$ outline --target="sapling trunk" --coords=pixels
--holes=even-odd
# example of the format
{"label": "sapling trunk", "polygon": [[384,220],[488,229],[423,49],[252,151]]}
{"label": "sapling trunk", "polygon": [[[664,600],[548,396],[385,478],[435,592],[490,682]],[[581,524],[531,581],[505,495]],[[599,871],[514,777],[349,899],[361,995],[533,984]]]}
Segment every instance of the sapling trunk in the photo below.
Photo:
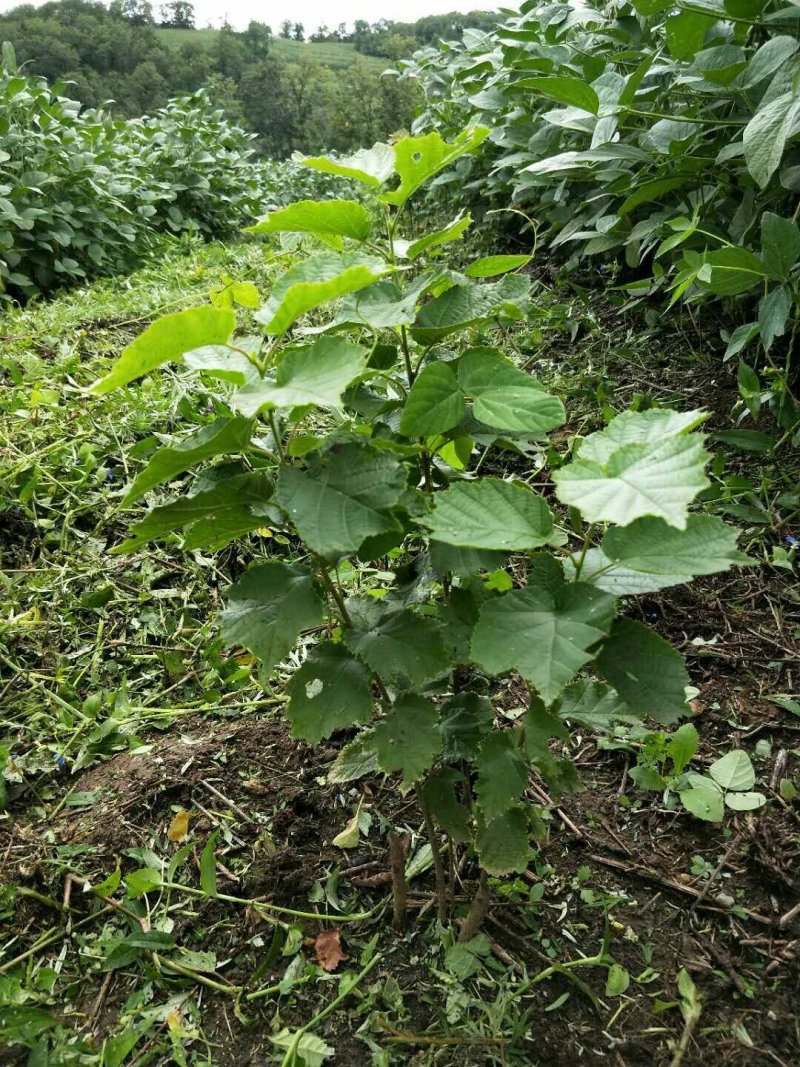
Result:
{"label": "sapling trunk", "polygon": [[487,914],[490,901],[487,872],[481,869],[478,889],[474,897],[468,914],[462,925],[458,938],[459,943],[465,943],[471,941],[481,929]]}
{"label": "sapling trunk", "polygon": [[415,791],[424,819],[426,831],[431,848],[436,884],[437,912],[440,923],[444,924],[447,920],[448,910],[448,895],[444,864],[437,834],[422,788],[416,784]]}
{"label": "sapling trunk", "polygon": [[389,858],[392,877],[393,895],[393,910],[394,926],[402,932],[407,926],[407,900],[408,890],[405,872],[406,846],[405,839],[402,835],[392,834],[389,840]]}

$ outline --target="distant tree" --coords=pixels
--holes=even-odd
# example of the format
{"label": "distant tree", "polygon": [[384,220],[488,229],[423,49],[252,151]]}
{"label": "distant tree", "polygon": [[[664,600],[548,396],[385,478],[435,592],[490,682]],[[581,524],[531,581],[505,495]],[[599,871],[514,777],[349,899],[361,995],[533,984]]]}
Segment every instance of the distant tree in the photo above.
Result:
{"label": "distant tree", "polygon": [[164,27],[173,28],[194,29],[195,23],[194,5],[188,0],[170,0],[162,4],[160,9],[161,19],[160,25]]}
{"label": "distant tree", "polygon": [[305,41],[305,33],[303,24],[299,23],[294,23],[293,30],[293,36],[294,40],[301,42]]}
{"label": "distant tree", "polygon": [[273,30],[267,25],[257,21],[251,21],[241,37],[248,52],[253,59],[260,61],[268,55]]}
{"label": "distant tree", "polygon": [[323,42],[328,40],[330,35],[329,29],[325,23],[321,23],[315,32],[310,35],[310,41],[315,42]]}
{"label": "distant tree", "polygon": [[120,0],[117,8],[119,15],[127,21],[134,25],[150,25],[154,23],[152,4],[146,0]]}
{"label": "distant tree", "polygon": [[281,24],[280,37],[286,39],[291,39],[292,33],[292,24],[291,20],[285,19]]}
{"label": "distant tree", "polygon": [[347,30],[347,26],[345,22],[340,22],[337,27],[336,32],[336,36],[339,41],[344,42],[350,40],[351,36]]}

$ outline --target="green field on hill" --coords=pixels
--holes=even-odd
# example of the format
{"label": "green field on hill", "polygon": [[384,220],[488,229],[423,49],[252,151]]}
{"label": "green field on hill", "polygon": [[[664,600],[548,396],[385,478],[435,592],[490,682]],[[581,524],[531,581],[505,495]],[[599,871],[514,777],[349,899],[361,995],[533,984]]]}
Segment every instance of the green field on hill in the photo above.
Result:
{"label": "green field on hill", "polygon": [[[335,69],[345,69],[359,59],[373,71],[381,72],[392,65],[390,60],[380,57],[368,56],[357,52],[353,44],[332,42],[308,43],[276,37],[270,43],[270,53],[287,62],[298,62],[303,56],[311,58],[320,64]],[[212,28],[194,29],[165,29],[159,28],[156,32],[165,44],[177,49],[186,44],[200,44],[208,50],[212,47],[214,41],[220,31]]]}

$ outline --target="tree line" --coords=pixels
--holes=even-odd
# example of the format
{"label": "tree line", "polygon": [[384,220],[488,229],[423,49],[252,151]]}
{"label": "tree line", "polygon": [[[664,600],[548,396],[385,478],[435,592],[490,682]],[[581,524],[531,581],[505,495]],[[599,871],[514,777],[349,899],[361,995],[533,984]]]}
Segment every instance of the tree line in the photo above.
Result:
{"label": "tree line", "polygon": [[[273,44],[273,30],[266,24],[253,20],[242,33],[224,25],[210,43],[205,35],[179,43],[167,42],[159,28],[194,28],[194,10],[188,0],[167,0],[155,11],[149,0],[112,0],[110,6],[88,0],[54,0],[37,8],[28,3],[0,16],[0,39],[11,41],[26,72],[69,84],[67,94],[89,108],[107,107],[120,117],[136,117],[162,109],[170,98],[205,87],[226,114],[258,135],[257,147],[266,155],[282,159],[293,151],[348,150],[383,139],[410,124],[415,102],[415,87],[382,74],[376,64],[356,54],[352,63],[337,70],[315,61],[312,48],[297,60],[287,60]],[[357,22],[352,30],[319,28],[309,40],[349,43],[362,55],[407,55],[436,35],[455,36],[486,13],[431,17],[412,24]],[[305,40],[305,30],[299,23],[279,27],[280,36]]]}

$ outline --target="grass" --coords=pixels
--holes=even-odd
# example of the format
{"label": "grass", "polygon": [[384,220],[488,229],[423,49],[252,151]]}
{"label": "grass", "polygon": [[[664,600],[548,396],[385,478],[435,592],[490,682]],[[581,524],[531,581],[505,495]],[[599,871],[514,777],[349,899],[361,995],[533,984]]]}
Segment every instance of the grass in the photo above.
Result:
{"label": "grass", "polygon": [[[286,62],[298,62],[303,58],[309,58],[322,65],[335,69],[345,69],[358,61],[379,73],[391,66],[389,59],[364,55],[356,51],[355,46],[345,42],[300,42],[275,36],[270,43],[270,52]],[[219,31],[211,28],[195,29],[183,29],[161,28],[156,31],[161,39],[170,47],[179,48],[186,44],[200,45],[207,50],[212,48]]]}
{"label": "grass", "polygon": [[[572,1065],[577,1060],[670,1063],[687,1031],[676,975],[687,968],[698,991],[684,1067],[714,1059],[743,1067],[758,1061],[795,1062],[796,926],[777,926],[797,896],[798,808],[769,785],[780,760],[783,778],[797,781],[800,720],[794,717],[800,624],[794,572],[770,563],[797,523],[797,459],[720,451],[708,504],[742,523],[744,547],[761,566],[642,600],[641,612],[686,653],[695,684],[700,767],[735,745],[751,753],[769,805],[755,816],[730,816],[724,829],[700,823],[631,784],[640,741],[623,731],[601,740],[577,731],[570,750],[589,788],[549,803],[545,836],[524,877],[493,880],[494,901],[485,932],[465,951],[433,920],[429,848],[414,806],[377,775],[349,784],[328,780],[337,745],[310,749],[291,739],[279,711],[296,658],[282,666],[274,685],[261,687],[249,658],[223,649],[215,620],[227,586],[270,541],[263,531],[220,553],[184,552],[177,538],[129,556],[112,555],[134,515],[119,508],[123,489],[161,438],[207,418],[221,394],[172,367],[108,397],[88,398],[84,391],[154,315],[202,302],[225,275],[254,280],[265,293],[278,270],[258,243],[207,246],[186,240],[129,278],[110,279],[6,315],[0,327],[0,584],[0,746],[7,745],[8,804],[0,822],[0,1042],[2,1063],[20,1064],[48,1034],[58,1064],[218,1067],[284,1062],[292,1040],[337,1064]],[[513,337],[519,355],[567,400],[573,433],[598,427],[614,408],[655,403],[711,406],[712,429],[726,427],[736,394],[735,368],[721,367],[711,341],[678,316],[671,324],[620,313],[604,297],[541,285],[535,318]],[[404,937],[391,931],[384,850],[392,829],[408,835],[414,924]],[[336,927],[346,956],[330,974],[317,958],[319,935]],[[475,884],[469,863],[459,872],[456,915],[462,917]],[[346,851],[331,844],[360,809],[359,841]],[[621,993],[609,980],[612,958],[631,978]],[[346,580],[380,586],[381,574],[352,572]],[[511,687],[501,699],[512,712],[522,698]]]}

